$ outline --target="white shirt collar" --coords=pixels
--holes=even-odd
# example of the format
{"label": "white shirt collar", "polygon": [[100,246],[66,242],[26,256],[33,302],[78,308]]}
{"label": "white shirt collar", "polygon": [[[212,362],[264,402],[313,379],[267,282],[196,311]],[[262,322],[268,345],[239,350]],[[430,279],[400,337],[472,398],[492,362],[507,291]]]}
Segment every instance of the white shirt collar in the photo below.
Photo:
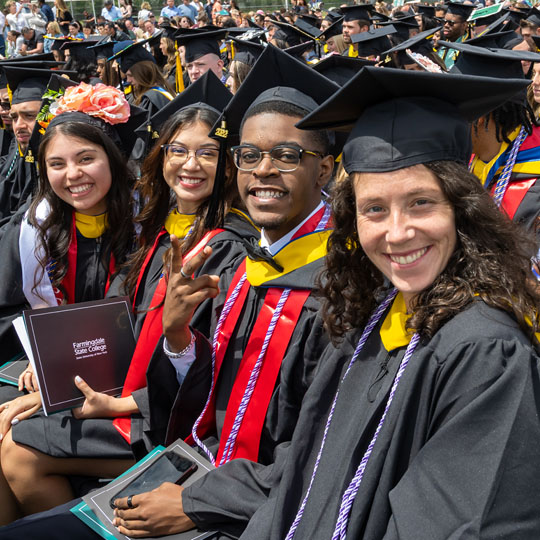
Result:
{"label": "white shirt collar", "polygon": [[310,215],[303,220],[300,224],[290,231],[280,239],[271,244],[270,243],[265,234],[264,229],[265,228],[261,229],[261,240],[260,245],[268,250],[272,256],[275,256],[284,246],[290,242],[292,238],[300,228],[320,210],[325,204],[321,201],[319,205],[314,209]]}

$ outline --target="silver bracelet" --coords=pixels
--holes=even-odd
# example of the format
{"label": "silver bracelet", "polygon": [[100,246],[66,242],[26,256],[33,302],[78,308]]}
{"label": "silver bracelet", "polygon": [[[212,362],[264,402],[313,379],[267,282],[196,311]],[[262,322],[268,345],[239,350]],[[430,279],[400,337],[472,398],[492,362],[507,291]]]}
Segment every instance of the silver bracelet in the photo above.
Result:
{"label": "silver bracelet", "polygon": [[175,359],[180,358],[186,355],[192,348],[194,344],[196,339],[194,334],[190,331],[191,337],[190,343],[182,350],[176,353],[170,351],[168,345],[166,337],[163,342],[163,350],[166,356],[171,359]]}

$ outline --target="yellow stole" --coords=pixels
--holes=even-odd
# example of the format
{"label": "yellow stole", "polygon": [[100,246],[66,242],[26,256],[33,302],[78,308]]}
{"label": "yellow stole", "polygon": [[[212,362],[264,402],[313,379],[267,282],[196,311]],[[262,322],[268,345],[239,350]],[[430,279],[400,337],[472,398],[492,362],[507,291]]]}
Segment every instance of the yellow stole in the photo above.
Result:
{"label": "yellow stole", "polygon": [[254,261],[248,258],[246,260],[246,273],[249,283],[253,286],[258,286],[278,278],[326,256],[328,239],[332,231],[330,230],[325,230],[320,232],[309,234],[289,243],[274,256],[274,260],[283,268],[283,272],[280,272],[264,261]]}
{"label": "yellow stole", "polygon": [[380,337],[384,347],[389,352],[395,349],[407,346],[412,338],[413,332],[406,330],[406,324],[411,315],[407,313],[405,301],[401,292],[399,292],[393,302],[390,310],[383,321],[380,331]]}
{"label": "yellow stole", "polygon": [[174,211],[170,213],[165,222],[165,227],[166,231],[170,234],[174,234],[177,238],[182,239],[186,237],[190,229],[193,225],[196,218],[196,214],[180,214],[176,208]]}
{"label": "yellow stole", "polygon": [[78,231],[86,238],[97,238],[103,235],[108,226],[107,219],[107,212],[96,216],[87,215],[75,212],[75,224]]}

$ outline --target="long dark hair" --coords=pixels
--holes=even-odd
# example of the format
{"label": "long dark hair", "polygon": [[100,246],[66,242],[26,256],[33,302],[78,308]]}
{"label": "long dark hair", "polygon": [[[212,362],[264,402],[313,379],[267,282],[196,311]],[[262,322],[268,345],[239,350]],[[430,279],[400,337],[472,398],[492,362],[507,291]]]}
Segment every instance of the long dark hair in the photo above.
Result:
{"label": "long dark hair", "polygon": [[[46,156],[48,147],[52,139],[58,134],[85,140],[102,147],[108,158],[112,181],[111,187],[106,196],[108,229],[106,233],[110,239],[109,245],[103,254],[103,264],[108,267],[108,258],[113,254],[118,268],[125,261],[133,245],[134,231],[132,220],[125,217],[132,215],[131,192],[134,181],[133,176],[127,166],[126,160],[110,137],[97,126],[75,121],[66,121],[48,128],[39,147],[38,161],[40,173],[37,191],[30,206],[28,220],[37,229],[40,241],[44,248],[44,254],[41,260],[41,275],[35,275],[35,286],[41,280],[49,261],[53,260],[57,263],[51,270],[50,277],[52,286],[62,289],[61,283],[67,272],[67,256],[72,234],[73,207],[58,197],[51,188],[47,174]],[[43,200],[47,201],[51,212],[41,223],[36,216],[37,207]]]}
{"label": "long dark hair", "polygon": [[[164,152],[161,146],[170,142],[179,129],[188,127],[199,122],[205,123],[210,130],[219,117],[218,112],[206,107],[191,106],[179,111],[168,120],[161,130],[160,135],[143,163],[141,167],[141,177],[136,187],[141,198],[145,203],[144,207],[134,220],[141,228],[139,239],[140,248],[132,255],[128,264],[130,269],[125,282],[125,289],[130,296],[134,297],[137,280],[144,261],[157,236],[162,229],[168,215],[177,203],[163,176]],[[206,231],[204,225],[211,199],[207,199],[198,207],[194,228],[189,238],[185,240],[182,247],[183,253],[187,253],[202,237]],[[229,166],[230,174],[226,176],[224,193],[226,194],[226,200],[219,215],[216,219],[217,226],[221,226],[226,212],[238,198],[234,172],[236,168]]]}
{"label": "long dark hair", "polygon": [[[425,164],[438,178],[443,192],[453,208],[458,242],[445,270],[435,280],[431,286],[416,297],[408,326],[427,338],[432,337],[442,324],[461,311],[478,296],[488,304],[512,314],[526,334],[536,343],[534,332],[538,331],[538,315],[540,304],[540,293],[531,272],[531,259],[536,253],[535,243],[530,235],[501,212],[475,176],[469,173],[464,166],[454,162],[440,161]],[[353,185],[350,177],[343,175],[334,188],[332,198],[335,228],[329,239],[326,268],[320,280],[324,295],[323,316],[327,329],[335,341],[352,328],[363,328],[380,298],[385,278],[368,258],[359,243],[356,227],[356,209]]]}
{"label": "long dark hair", "polygon": [[176,93],[174,89],[164,77],[157,65],[150,61],[141,61],[130,67],[131,76],[138,82],[134,89],[135,101],[136,106],[140,103],[144,94],[155,86],[161,86],[174,96]]}

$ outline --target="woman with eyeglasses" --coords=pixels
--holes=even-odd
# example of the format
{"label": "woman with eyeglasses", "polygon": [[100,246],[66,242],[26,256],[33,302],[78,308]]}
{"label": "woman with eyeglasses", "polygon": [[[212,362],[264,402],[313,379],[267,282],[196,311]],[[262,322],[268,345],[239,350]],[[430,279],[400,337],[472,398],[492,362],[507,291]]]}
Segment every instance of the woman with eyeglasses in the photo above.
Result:
{"label": "woman with eyeglasses", "polygon": [[[74,382],[86,397],[83,406],[71,414],[25,419],[26,415],[11,405],[4,419],[0,418],[0,430],[4,436],[9,427],[8,420],[15,421],[13,441],[10,435],[4,438],[2,464],[8,478],[10,490],[17,498],[22,514],[30,514],[71,500],[75,494],[95,485],[94,479],[85,485],[69,484],[71,475],[111,477],[132,463],[132,450],[138,458],[158,444],[164,444],[167,427],[160,418],[153,418],[149,426],[149,399],[164,399],[172,386],[199,384],[200,373],[190,373],[174,354],[166,365],[148,365],[162,334],[162,306],[167,289],[171,241],[185,261],[208,245],[214,250],[200,269],[202,273],[219,274],[219,269],[232,264],[236,257],[244,256],[243,238],[251,238],[256,232],[243,212],[232,208],[236,195],[233,170],[228,164],[219,165],[220,145],[207,134],[220,115],[212,105],[200,103],[176,111],[160,130],[161,134],[142,166],[142,176],[137,186],[139,195],[147,203],[134,221],[140,229],[139,248],[130,259],[121,282],[113,285],[109,294],[130,294],[137,317],[135,328],[138,339],[121,398],[116,398],[93,391],[81,378]],[[204,304],[197,313],[195,326],[207,336],[211,317]],[[165,375],[158,377],[150,397],[145,387],[147,369],[155,375],[156,370]],[[215,92],[222,100],[231,96],[222,84]],[[185,422],[191,427],[190,414],[186,412]],[[216,175],[223,184],[215,189]],[[53,442],[48,434],[56,434]],[[178,109],[180,101],[172,105]],[[36,443],[40,435],[43,443]]]}

